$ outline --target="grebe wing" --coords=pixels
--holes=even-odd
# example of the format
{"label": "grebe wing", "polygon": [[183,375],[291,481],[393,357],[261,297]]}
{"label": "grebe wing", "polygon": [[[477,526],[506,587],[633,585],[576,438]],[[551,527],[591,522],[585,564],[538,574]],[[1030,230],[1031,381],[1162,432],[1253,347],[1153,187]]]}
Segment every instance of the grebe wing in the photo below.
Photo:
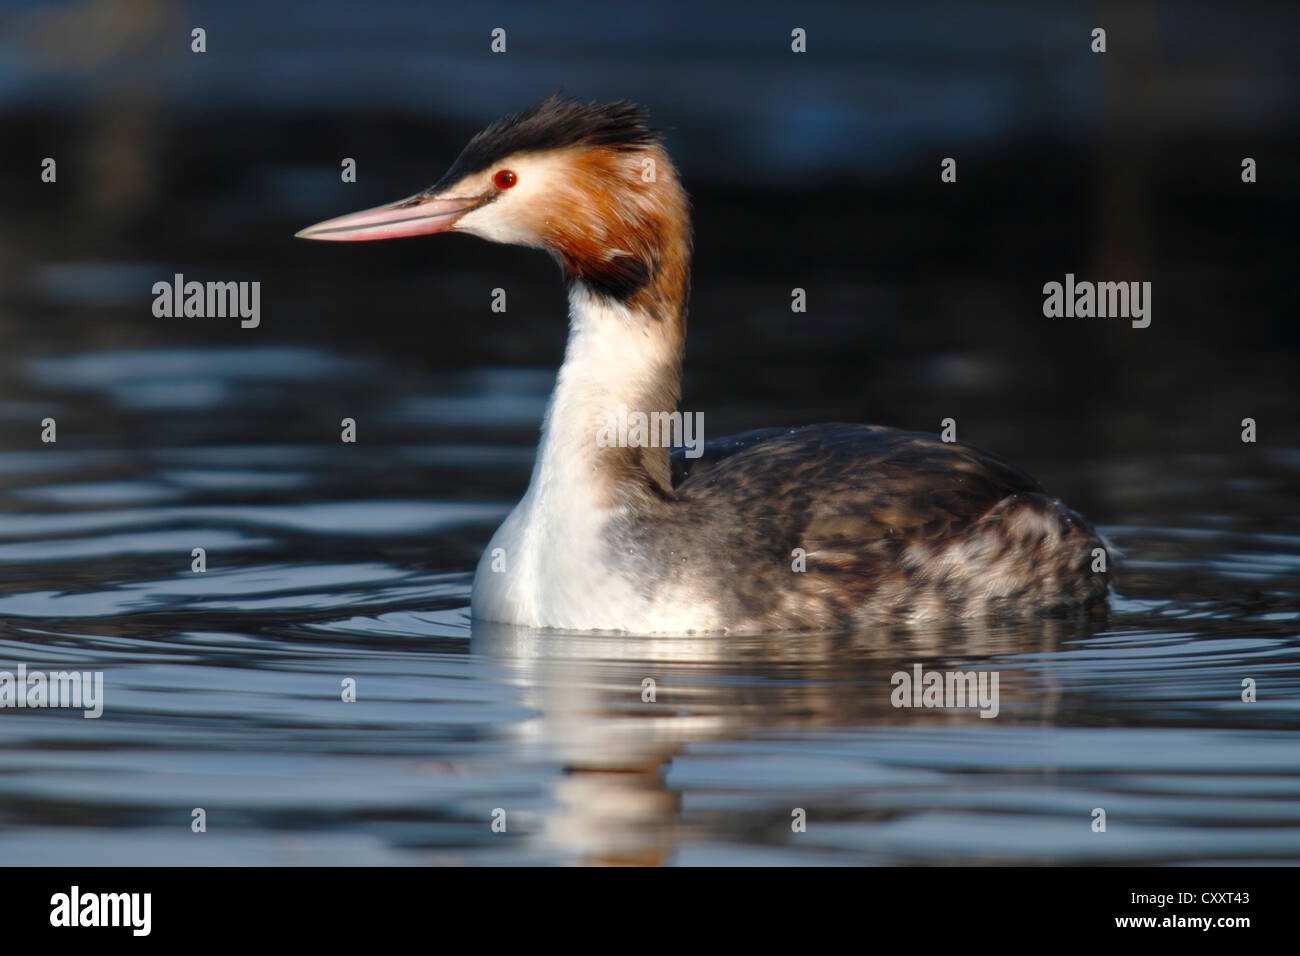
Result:
{"label": "grebe wing", "polygon": [[964,519],[978,517],[1003,498],[1020,493],[1042,494],[1042,488],[1034,479],[999,458],[961,442],[945,442],[934,435],[870,425],[832,423],[794,428],[760,429],[706,442],[702,456],[690,459],[678,448],[672,455],[673,484],[680,497],[729,496],[734,500],[761,498],[770,500],[774,509],[781,500],[808,503],[809,496],[815,496],[837,514],[861,505],[879,512],[918,512],[931,520],[937,510]]}
{"label": "grebe wing", "polygon": [[[702,575],[701,591],[725,602],[725,612],[744,627],[763,629],[854,626],[888,620],[930,620],[1019,607],[1042,609],[1090,604],[1105,598],[1107,575],[1091,571],[1093,549],[1101,543],[1086,521],[1044,492],[1035,480],[1003,461],[969,445],[943,442],[935,435],[862,425],[829,424],[749,433],[712,443],[701,458],[674,462],[682,478],[655,531],[657,548],[687,559],[677,574],[686,581],[693,571]],[[720,599],[714,583],[721,570],[729,588]]]}
{"label": "grebe wing", "polygon": [[740,452],[748,450],[767,439],[791,434],[799,429],[774,427],[748,431],[706,441],[701,454],[696,457],[687,457],[685,448],[676,448],[671,454],[671,481],[674,488],[678,487],[687,479],[700,474],[724,460]]}

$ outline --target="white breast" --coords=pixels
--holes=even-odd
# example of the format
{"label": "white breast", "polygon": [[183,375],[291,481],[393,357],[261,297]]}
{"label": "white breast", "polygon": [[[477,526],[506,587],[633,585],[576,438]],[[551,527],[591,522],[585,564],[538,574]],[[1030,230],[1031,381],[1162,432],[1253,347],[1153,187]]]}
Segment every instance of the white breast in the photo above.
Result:
{"label": "white breast", "polygon": [[640,633],[681,633],[717,625],[704,619],[708,611],[664,593],[651,582],[631,580],[611,565],[607,524],[620,515],[603,500],[607,493],[597,480],[595,448],[602,414],[634,400],[643,387],[642,377],[655,374],[653,349],[647,349],[643,323],[624,308],[596,298],[576,283],[570,297],[570,338],[544,423],[540,447],[527,493],[493,537],[478,566],[473,588],[472,615],[478,619],[536,627],[572,630],[622,630]]}

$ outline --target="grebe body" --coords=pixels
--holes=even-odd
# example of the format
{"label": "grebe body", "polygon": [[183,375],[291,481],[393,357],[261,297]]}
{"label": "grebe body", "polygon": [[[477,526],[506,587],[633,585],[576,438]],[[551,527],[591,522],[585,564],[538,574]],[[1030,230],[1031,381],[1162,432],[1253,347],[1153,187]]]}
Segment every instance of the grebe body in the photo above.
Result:
{"label": "grebe body", "polygon": [[895,623],[932,623],[957,618],[1079,611],[1105,602],[1109,581],[1107,546],[1087,522],[1017,469],[969,445],[880,426],[833,424],[756,431],[709,442],[694,459],[657,444],[612,444],[597,439],[615,408],[670,415],[678,406],[691,246],[688,204],[674,169],[640,108],[625,102],[601,105],[554,97],[477,134],[438,184],[406,200],[317,224],[299,236],[351,242],[458,230],[493,241],[544,248],[560,263],[569,289],[569,337],[527,492],[491,540],[475,574],[472,603],[474,618],[541,628],[669,633],[836,629]]}

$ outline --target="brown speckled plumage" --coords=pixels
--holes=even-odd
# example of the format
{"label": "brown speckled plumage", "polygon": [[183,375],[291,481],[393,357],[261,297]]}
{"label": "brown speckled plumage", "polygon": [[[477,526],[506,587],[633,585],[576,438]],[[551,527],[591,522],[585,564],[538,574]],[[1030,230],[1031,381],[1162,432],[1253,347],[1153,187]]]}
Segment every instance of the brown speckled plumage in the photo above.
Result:
{"label": "brown speckled plumage", "polygon": [[675,413],[680,391],[692,244],[689,204],[674,167],[641,108],[626,102],[599,104],[554,97],[493,124],[473,138],[441,182],[412,199],[321,223],[299,234],[312,238],[353,241],[451,230],[546,250],[562,267],[569,289],[569,339],[528,492],[494,536],[476,572],[472,613],[479,619],[546,628],[662,632],[838,629],[866,625],[1081,610],[1105,602],[1109,571],[1092,569],[1104,542],[1085,521],[1017,469],[970,446],[876,426],[834,424],[759,431],[711,442],[698,460],[671,454],[661,443],[633,447],[603,438],[614,415]]}
{"label": "brown speckled plumage", "polygon": [[[711,442],[702,458],[673,457],[674,498],[647,503],[610,528],[611,561],[624,564],[636,578],[674,589],[721,579],[729,586],[711,593],[738,630],[838,628],[882,623],[1082,609],[1103,601],[1108,589],[1108,574],[1091,572],[1094,548],[1105,547],[1088,523],[1015,468],[966,444],[941,442],[936,436],[867,425],[826,424],[794,429],[766,429]],[[796,571],[796,548],[804,552],[804,570]]]}

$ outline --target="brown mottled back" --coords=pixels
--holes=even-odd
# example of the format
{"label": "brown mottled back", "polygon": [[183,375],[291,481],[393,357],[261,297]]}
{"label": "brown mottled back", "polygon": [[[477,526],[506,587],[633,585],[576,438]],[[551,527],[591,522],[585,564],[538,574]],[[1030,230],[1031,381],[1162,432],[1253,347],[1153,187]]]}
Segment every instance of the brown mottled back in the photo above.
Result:
{"label": "brown mottled back", "polygon": [[[832,424],[746,433],[710,444],[700,459],[673,458],[675,500],[664,502],[648,514],[624,519],[623,526],[642,546],[612,559],[631,563],[652,561],[654,555],[672,554],[669,567],[639,569],[669,590],[726,574],[732,591],[715,595],[729,616],[744,622],[736,629],[829,628],[1040,610],[1083,608],[1102,601],[1108,589],[1107,573],[1090,571],[1100,539],[1082,518],[1045,494],[1032,478],[993,456],[965,444],[941,442],[936,436],[875,426]],[[804,570],[794,570],[799,554],[801,548]]]}

